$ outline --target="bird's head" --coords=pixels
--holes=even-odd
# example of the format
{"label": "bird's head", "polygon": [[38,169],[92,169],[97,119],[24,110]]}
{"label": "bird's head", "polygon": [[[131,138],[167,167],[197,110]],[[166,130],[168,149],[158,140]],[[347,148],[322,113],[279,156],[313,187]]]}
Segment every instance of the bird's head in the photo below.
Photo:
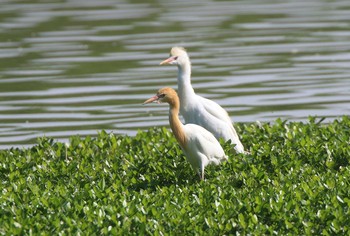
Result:
{"label": "bird's head", "polygon": [[156,95],[150,98],[143,103],[144,104],[150,103],[153,102],[161,103],[165,102],[170,104],[174,103],[174,101],[178,99],[178,97],[176,91],[173,89],[168,87],[164,87],[166,88],[159,89]]}
{"label": "bird's head", "polygon": [[160,65],[168,64],[177,65],[182,65],[189,62],[189,58],[187,53],[185,49],[182,47],[173,47],[170,52],[170,57],[167,59],[161,62]]}

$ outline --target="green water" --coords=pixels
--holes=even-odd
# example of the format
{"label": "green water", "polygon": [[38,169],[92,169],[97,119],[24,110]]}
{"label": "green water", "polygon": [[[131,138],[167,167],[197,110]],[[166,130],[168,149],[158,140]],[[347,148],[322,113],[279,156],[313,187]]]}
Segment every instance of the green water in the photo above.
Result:
{"label": "green water", "polygon": [[176,67],[158,66],[159,62],[168,57],[171,46],[178,45],[186,47],[192,60],[192,83],[197,93],[214,100],[226,108],[234,122],[271,121],[278,117],[291,120],[304,120],[310,115],[325,116],[330,120],[349,113],[350,103],[350,63],[350,1],[293,1],[281,2],[264,0],[260,1],[148,1],[83,1],[10,1],[0,2],[0,147],[25,146],[35,143],[36,138],[44,135],[66,141],[70,135],[95,135],[100,129],[132,135],[138,130],[154,126],[167,126],[167,105],[141,106],[142,102],[164,86],[176,87]]}

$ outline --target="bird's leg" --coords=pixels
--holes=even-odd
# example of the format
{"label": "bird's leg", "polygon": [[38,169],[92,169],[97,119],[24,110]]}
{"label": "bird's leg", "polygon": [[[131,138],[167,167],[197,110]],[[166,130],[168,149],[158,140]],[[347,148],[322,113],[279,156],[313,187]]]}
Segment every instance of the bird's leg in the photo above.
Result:
{"label": "bird's leg", "polygon": [[204,166],[202,162],[201,167],[201,180],[204,181]]}
{"label": "bird's leg", "polygon": [[198,168],[197,174],[200,180],[201,180],[201,173]]}

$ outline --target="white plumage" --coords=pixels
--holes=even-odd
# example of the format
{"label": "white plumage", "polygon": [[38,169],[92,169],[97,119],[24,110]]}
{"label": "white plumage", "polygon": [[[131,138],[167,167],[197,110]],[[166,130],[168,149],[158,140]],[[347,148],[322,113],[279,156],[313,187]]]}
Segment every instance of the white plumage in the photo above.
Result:
{"label": "white plumage", "polygon": [[166,64],[175,64],[178,68],[178,91],[181,105],[180,112],[184,119],[186,124],[193,123],[201,126],[212,133],[217,139],[222,138],[226,141],[231,140],[232,144],[236,144],[235,149],[237,153],[244,153],[244,148],[232,124],[232,122],[226,111],[219,105],[215,102],[195,94],[191,84],[191,65],[189,57],[185,49],[181,47],[172,47],[169,58],[160,63],[161,65]]}
{"label": "white plumage", "polygon": [[202,127],[195,124],[189,124],[183,125],[178,117],[180,104],[177,94],[172,88],[164,88],[159,90],[157,94],[144,102],[144,104],[152,102],[166,102],[170,104],[169,115],[169,120],[171,128],[185,155],[192,167],[199,175],[202,180],[204,179],[204,170],[207,165],[212,164],[218,165],[220,162],[227,159],[223,149],[215,137],[208,131]]}

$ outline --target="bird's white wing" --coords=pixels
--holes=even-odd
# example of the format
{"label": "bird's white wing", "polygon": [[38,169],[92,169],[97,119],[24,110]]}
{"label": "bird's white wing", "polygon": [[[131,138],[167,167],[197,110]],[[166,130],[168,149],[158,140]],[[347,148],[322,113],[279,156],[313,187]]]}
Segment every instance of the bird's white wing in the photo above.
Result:
{"label": "bird's white wing", "polygon": [[227,158],[225,154],[223,149],[217,139],[208,131],[202,127],[194,124],[187,124],[186,126],[185,124],[185,129],[186,135],[188,139],[188,145],[191,145],[192,149],[196,152],[199,152],[205,155],[209,160],[209,162],[214,162],[217,164],[221,161]]}
{"label": "bird's white wing", "polygon": [[220,105],[213,101],[200,96],[198,96],[198,99],[200,102],[204,107],[207,112],[218,119],[231,124],[232,122],[228,114]]}
{"label": "bird's white wing", "polygon": [[[239,153],[244,153],[244,148],[241,142],[240,141],[236,131],[228,114],[220,105],[213,101],[202,97],[197,95],[197,98],[203,107],[214,119],[209,119],[205,122],[209,122],[206,124],[200,124],[204,126],[208,125],[211,127],[221,127],[218,132],[221,132],[220,136],[224,138],[226,140],[231,139],[231,140],[235,145],[236,143],[235,150]],[[210,122],[214,122],[216,124],[209,124]],[[214,134],[217,136],[217,133]]]}

